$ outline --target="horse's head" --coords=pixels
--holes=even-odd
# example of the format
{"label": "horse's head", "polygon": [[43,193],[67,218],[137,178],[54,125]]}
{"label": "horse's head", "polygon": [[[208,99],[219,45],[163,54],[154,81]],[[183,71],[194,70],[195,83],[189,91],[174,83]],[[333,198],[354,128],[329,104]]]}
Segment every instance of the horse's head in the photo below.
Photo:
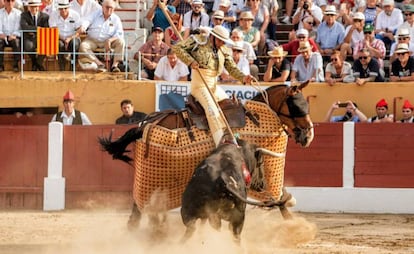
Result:
{"label": "horse's head", "polygon": [[297,86],[279,86],[274,89],[268,89],[268,99],[270,107],[277,113],[282,123],[288,127],[288,132],[295,137],[295,141],[304,147],[308,147],[312,141],[314,136],[313,128],[313,124],[310,118],[308,104],[302,93],[302,89],[306,87],[309,82],[305,82]]}

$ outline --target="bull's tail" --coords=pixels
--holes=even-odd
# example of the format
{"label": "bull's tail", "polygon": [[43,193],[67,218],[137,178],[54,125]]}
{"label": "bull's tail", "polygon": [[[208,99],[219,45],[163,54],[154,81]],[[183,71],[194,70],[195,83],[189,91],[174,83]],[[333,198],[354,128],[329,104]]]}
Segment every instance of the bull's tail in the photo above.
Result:
{"label": "bull's tail", "polygon": [[230,179],[233,181],[228,181],[230,182],[226,183],[226,189],[234,195],[235,197],[244,202],[247,204],[255,206],[267,208],[280,207],[285,205],[286,201],[277,201],[271,200],[262,202],[260,201],[253,201],[249,200],[241,195],[240,194],[237,189],[235,185],[236,185],[236,181],[230,175]]}
{"label": "bull's tail", "polygon": [[112,131],[108,137],[99,137],[98,140],[101,146],[102,150],[107,152],[112,155],[113,159],[117,159],[125,162],[130,164],[133,159],[124,153],[131,152],[125,148],[132,142],[136,140],[141,138],[143,134],[143,127],[141,126],[139,127],[134,127],[129,130],[122,136],[118,139],[112,143]]}

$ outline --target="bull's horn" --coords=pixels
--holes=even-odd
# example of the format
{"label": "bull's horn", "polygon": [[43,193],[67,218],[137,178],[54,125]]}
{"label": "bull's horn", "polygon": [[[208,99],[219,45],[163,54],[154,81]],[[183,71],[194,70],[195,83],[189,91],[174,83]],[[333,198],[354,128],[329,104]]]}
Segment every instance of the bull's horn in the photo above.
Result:
{"label": "bull's horn", "polygon": [[274,152],[264,148],[257,148],[256,151],[260,151],[264,154],[269,155],[275,157],[285,157],[285,153],[280,153]]}

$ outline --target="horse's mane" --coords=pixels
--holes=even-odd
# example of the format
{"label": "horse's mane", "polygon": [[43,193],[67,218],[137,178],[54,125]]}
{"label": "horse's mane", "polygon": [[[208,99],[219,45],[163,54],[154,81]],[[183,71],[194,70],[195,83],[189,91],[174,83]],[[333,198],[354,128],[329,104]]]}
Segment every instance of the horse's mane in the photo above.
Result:
{"label": "horse's mane", "polygon": [[[282,84],[278,84],[280,85],[275,85],[268,87],[265,91],[268,93],[272,92],[274,89],[278,89],[282,87],[286,87],[288,85]],[[263,96],[260,92],[256,94],[252,99],[253,101],[264,102],[264,100]]]}

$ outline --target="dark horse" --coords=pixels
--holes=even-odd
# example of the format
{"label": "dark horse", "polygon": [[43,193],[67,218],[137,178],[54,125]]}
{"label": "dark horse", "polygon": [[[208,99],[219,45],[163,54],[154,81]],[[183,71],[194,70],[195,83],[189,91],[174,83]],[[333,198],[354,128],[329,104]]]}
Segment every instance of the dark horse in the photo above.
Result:
{"label": "dark horse", "polygon": [[[303,147],[308,147],[313,139],[313,124],[310,118],[308,108],[308,104],[302,93],[302,89],[307,86],[308,81],[297,86],[276,85],[269,88],[255,96],[252,100],[265,103],[276,113],[282,123],[287,127],[286,131],[295,138],[296,143],[298,143]],[[112,155],[113,159],[118,159],[131,164],[132,159],[125,153],[129,152],[126,148],[130,143],[142,138],[146,123],[154,123],[160,126],[170,129],[182,128],[186,127],[186,119],[181,117],[177,117],[177,113],[170,111],[161,111],[149,115],[142,123],[139,127],[132,128],[116,141],[112,141],[111,133],[108,137],[100,137],[99,140],[103,150]],[[134,202],[133,210],[128,225],[133,226],[139,223],[141,214]],[[284,209],[287,214],[287,209],[281,206],[282,215],[284,215]]]}

